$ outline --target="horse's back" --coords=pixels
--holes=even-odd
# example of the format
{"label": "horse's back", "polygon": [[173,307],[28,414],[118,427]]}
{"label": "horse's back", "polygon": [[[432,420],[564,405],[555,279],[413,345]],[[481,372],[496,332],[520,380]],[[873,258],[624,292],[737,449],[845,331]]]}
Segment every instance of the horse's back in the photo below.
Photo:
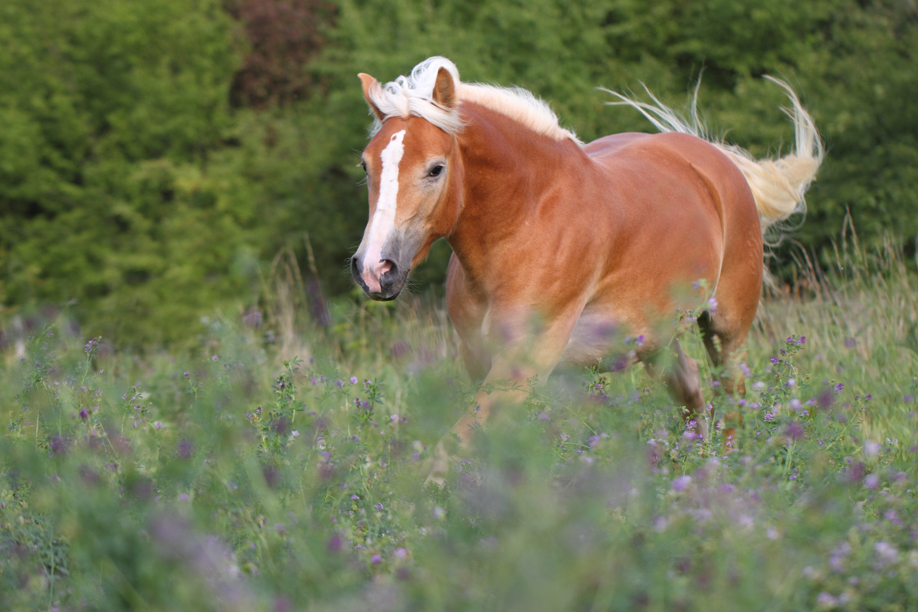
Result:
{"label": "horse's back", "polygon": [[670,132],[659,134],[633,133],[620,133],[601,138],[587,144],[583,150],[594,162],[613,172],[625,166],[632,170],[643,165],[646,169],[646,173],[658,176],[661,171],[671,175],[688,170],[701,174],[705,183],[711,183],[708,187],[723,191],[736,206],[746,207],[757,216],[754,200],[745,178],[739,168],[715,145],[701,138],[692,135]]}
{"label": "horse's back", "polygon": [[598,161],[615,154],[628,145],[634,142],[647,139],[654,135],[645,133],[627,132],[606,136],[593,141],[585,145],[583,149],[589,156]]}
{"label": "horse's back", "polygon": [[717,214],[726,242],[748,242],[749,236],[761,236],[758,213],[751,190],[741,170],[715,145],[703,139],[692,135],[671,132],[660,134],[628,133],[617,134],[601,138],[586,145],[584,151],[594,162],[605,170],[613,184],[628,175],[635,186],[627,196],[635,201],[656,197],[656,201],[645,205],[672,209],[681,203],[681,198],[671,189],[665,194],[654,187],[669,180],[683,184],[685,191],[700,193],[705,205],[713,207]]}

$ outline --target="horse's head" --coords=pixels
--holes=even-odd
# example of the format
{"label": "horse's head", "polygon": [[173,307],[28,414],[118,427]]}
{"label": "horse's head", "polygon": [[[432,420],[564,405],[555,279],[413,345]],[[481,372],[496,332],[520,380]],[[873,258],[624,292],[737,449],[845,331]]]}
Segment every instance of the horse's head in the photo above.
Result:
{"label": "horse's head", "polygon": [[372,76],[360,74],[365,97],[380,126],[362,154],[362,164],[366,172],[369,195],[369,219],[361,242],[350,264],[352,276],[371,299],[390,300],[397,297],[406,284],[409,271],[424,259],[434,241],[450,233],[457,221],[460,208],[462,166],[455,134],[461,125],[457,110],[456,79],[447,67],[427,66],[427,86],[423,96],[424,84],[402,79],[383,88]]}

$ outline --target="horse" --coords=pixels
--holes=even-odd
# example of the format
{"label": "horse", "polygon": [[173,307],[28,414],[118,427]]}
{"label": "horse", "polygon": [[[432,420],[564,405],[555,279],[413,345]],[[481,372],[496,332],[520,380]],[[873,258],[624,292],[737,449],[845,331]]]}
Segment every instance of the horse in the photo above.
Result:
{"label": "horse", "polygon": [[[467,448],[477,427],[485,425],[497,406],[518,404],[527,397],[526,381],[545,379],[559,364],[588,365],[599,363],[615,348],[611,329],[625,329],[643,339],[635,354],[653,373],[655,358],[665,347],[674,354],[662,373],[674,398],[706,437],[705,405],[697,362],[682,351],[677,338],[667,338],[658,324],[685,303],[686,286],[709,305],[696,319],[723,393],[745,393],[738,359],[757,310],[763,281],[763,230],[803,209],[805,191],[814,178],[825,154],[813,120],[788,84],[770,79],[784,90],[792,106],[784,110],[795,126],[795,152],[778,159],[755,159],[748,152],[706,136],[694,108],[686,120],[651,96],[653,105],[617,93],[613,104],[630,105],[652,121],[660,133],[620,133],[584,143],[562,126],[548,104],[524,89],[461,82],[455,64],[444,57],[432,57],[416,66],[410,73],[384,85],[365,73],[358,74],[373,121],[370,140],[361,157],[369,192],[369,221],[350,265],[351,275],[371,300],[395,300],[436,239],[445,238],[452,249],[446,284],[447,312],[460,340],[462,360],[472,380],[484,382],[474,401],[450,432]],[[452,457],[442,439],[436,448],[428,481],[443,485]]]}

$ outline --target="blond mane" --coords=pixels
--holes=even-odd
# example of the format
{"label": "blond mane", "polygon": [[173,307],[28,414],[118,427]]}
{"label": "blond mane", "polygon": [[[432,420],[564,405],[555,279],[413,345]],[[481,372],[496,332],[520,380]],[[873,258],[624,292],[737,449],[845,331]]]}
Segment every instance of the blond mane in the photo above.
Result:
{"label": "blond mane", "polygon": [[[463,129],[464,122],[460,115],[458,106],[452,109],[443,108],[432,101],[432,94],[438,71],[442,67],[448,70],[453,78],[459,100],[475,103],[501,114],[534,131],[558,141],[570,140],[582,146],[581,142],[573,132],[561,127],[557,117],[548,104],[522,88],[505,88],[492,85],[461,83],[456,65],[446,58],[434,56],[417,65],[408,76],[401,76],[383,86],[368,91],[370,98],[385,118],[394,117],[407,118],[412,115],[423,118],[449,134],[457,134]],[[374,135],[382,126],[378,119],[371,130]]]}

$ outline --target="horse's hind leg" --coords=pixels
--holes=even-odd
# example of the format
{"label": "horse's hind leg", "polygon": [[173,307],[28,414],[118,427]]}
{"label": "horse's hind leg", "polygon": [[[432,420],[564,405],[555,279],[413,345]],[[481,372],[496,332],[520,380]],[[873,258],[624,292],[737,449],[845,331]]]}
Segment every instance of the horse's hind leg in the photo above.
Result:
{"label": "horse's hind leg", "polygon": [[674,340],[672,345],[676,355],[676,361],[667,367],[663,376],[672,394],[684,406],[686,410],[683,416],[687,422],[692,420],[696,422],[695,431],[707,440],[708,430],[705,408],[705,403],[702,391],[698,365],[695,360],[685,355],[678,341]]}
{"label": "horse's hind leg", "polygon": [[[715,369],[716,394],[736,395],[745,396],[745,382],[743,372],[739,365],[745,353],[743,349],[745,339],[754,316],[754,309],[751,316],[746,316],[739,320],[731,319],[728,312],[718,312],[713,315],[706,311],[697,319],[705,346]],[[742,416],[738,409],[724,414],[725,426],[723,433],[728,448],[735,448],[736,427],[742,425]]]}
{"label": "horse's hind leg", "polygon": [[716,393],[745,395],[745,382],[743,372],[737,367],[744,354],[743,347],[746,333],[739,334],[729,330],[720,330],[716,328],[711,316],[708,312],[704,312],[698,319],[698,323],[707,352],[715,368]]}

